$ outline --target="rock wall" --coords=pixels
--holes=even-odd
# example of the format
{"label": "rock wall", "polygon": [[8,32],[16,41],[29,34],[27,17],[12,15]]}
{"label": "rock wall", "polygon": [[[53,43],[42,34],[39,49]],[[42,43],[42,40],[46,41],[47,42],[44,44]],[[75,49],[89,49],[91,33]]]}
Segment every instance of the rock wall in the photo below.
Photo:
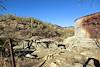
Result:
{"label": "rock wall", "polygon": [[100,38],[100,29],[99,31],[100,27],[100,13],[96,13],[94,14],[88,15],[80,18],[75,21],[75,36],[79,37],[92,38]]}
{"label": "rock wall", "polygon": [[82,27],[82,23],[84,20],[84,18],[81,18],[75,21],[75,36],[79,37],[83,37],[81,38],[85,37],[85,38],[89,36],[89,35],[86,30]]}

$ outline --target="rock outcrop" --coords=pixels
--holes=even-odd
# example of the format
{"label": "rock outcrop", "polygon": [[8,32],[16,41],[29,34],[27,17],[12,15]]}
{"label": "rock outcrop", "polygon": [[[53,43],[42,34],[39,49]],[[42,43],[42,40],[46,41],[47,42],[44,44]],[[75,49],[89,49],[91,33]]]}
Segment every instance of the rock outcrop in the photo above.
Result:
{"label": "rock outcrop", "polygon": [[100,29],[99,31],[100,27],[100,13],[97,13],[93,14],[86,16],[80,18],[75,21],[75,36],[79,37],[90,38],[99,38],[100,36]]}
{"label": "rock outcrop", "polygon": [[[73,58],[77,60],[76,61],[80,62],[77,64],[75,62],[75,64],[80,66],[81,67],[80,63],[82,63],[82,64],[89,58],[94,58],[100,61],[100,38],[99,40],[100,34],[99,35],[100,31],[99,28],[100,30],[100,13],[96,13],[94,14],[93,14],[86,16],[80,18],[76,20],[75,25],[75,35],[64,40],[63,43],[65,44],[68,51],[73,52],[72,56],[73,55],[74,55]],[[91,64],[90,62],[90,66],[88,67],[94,67],[92,62]]]}
{"label": "rock outcrop", "polygon": [[64,40],[64,43],[69,44],[69,46],[74,47],[72,46],[77,46],[89,48],[93,49],[94,48],[100,48],[100,38],[99,40],[100,34],[100,29],[99,31],[100,27],[100,13],[97,13],[93,14],[86,16],[80,18],[75,21],[75,35],[72,37],[70,37]]}

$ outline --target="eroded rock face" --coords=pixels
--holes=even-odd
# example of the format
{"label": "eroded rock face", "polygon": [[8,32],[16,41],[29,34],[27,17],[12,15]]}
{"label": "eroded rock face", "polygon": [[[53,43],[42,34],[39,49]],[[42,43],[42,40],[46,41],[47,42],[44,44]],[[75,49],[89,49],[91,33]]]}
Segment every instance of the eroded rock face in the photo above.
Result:
{"label": "eroded rock face", "polygon": [[86,16],[80,18],[75,21],[75,36],[79,37],[92,38],[100,38],[100,29],[99,31],[100,27],[100,13],[96,13],[94,14],[93,14]]}

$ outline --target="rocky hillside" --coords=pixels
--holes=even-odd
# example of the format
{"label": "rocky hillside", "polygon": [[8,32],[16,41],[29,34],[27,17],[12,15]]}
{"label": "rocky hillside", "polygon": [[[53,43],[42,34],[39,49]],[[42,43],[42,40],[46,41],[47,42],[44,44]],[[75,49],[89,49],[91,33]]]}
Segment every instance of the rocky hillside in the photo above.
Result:
{"label": "rocky hillside", "polygon": [[[21,18],[13,16],[10,15],[10,18],[13,17],[15,18],[11,19],[8,18],[8,19],[3,16],[1,17],[4,17],[4,21],[3,19],[0,23],[1,31],[1,35],[0,37],[10,37],[18,39],[22,39],[23,40],[19,41],[18,45],[14,46],[13,48],[15,52],[15,55],[16,67],[96,67],[100,67],[100,63],[99,65],[100,59],[100,43],[99,39],[94,38],[86,37],[87,36],[85,32],[83,31],[89,31],[86,29],[82,29],[84,28],[81,24],[87,23],[82,19],[86,19],[90,18],[90,21],[86,22],[89,23],[92,21],[92,17],[95,17],[96,13],[92,15],[87,16],[77,19],[75,23],[76,23],[75,28],[75,35],[73,36],[71,34],[72,31],[73,33],[73,27],[69,28],[64,28],[50,24],[45,23],[35,19],[32,20],[32,18]],[[53,40],[57,38],[57,37],[61,37],[62,38],[66,37],[66,39],[62,39],[64,40],[60,42]],[[7,58],[5,62],[5,57],[4,59],[6,66],[4,67],[10,67],[7,61],[10,61]],[[100,28],[97,27],[99,25],[97,24],[96,24],[96,28],[100,29]],[[92,25],[90,24],[87,26],[89,27]],[[19,51],[23,51],[21,52],[19,54]],[[96,22],[98,19],[95,19]],[[3,43],[3,40],[0,42]],[[98,15],[96,17],[99,18]],[[73,37],[67,37],[70,36],[71,36]],[[96,23],[95,22],[91,22],[94,23]],[[27,19],[28,21],[25,20]],[[96,14],[99,14],[100,15],[99,13]],[[97,31],[99,31],[98,29]],[[98,22],[99,24],[99,21]],[[93,31],[93,28],[92,29]],[[30,52],[27,52],[28,51]],[[32,51],[34,52],[31,52]],[[96,66],[97,65],[99,66]]]}
{"label": "rocky hillside", "polygon": [[13,15],[1,15],[0,18],[0,38],[8,38],[9,37],[15,39],[25,39],[29,38],[33,36],[40,36],[46,38],[50,38],[54,37],[65,38],[71,36],[73,36],[74,32],[73,28],[69,28],[68,30],[68,28],[64,28],[59,26],[44,22],[34,18],[30,17],[28,18],[24,17],[20,17]]}
{"label": "rocky hillside", "polygon": [[[59,54],[59,50],[58,45],[62,45],[57,42],[62,42],[64,38],[65,39],[66,38],[74,35],[74,29],[73,27],[69,28],[68,27],[66,28],[56,25],[55,25],[41,21],[37,19],[30,17],[28,18],[24,17],[20,17],[13,15],[4,15],[0,16],[0,50],[2,46],[3,45],[7,38],[11,38],[12,40],[13,45],[16,45],[13,48],[15,52],[15,56],[16,55],[15,60],[17,63],[16,62],[16,67],[33,67],[33,66],[38,67],[40,67],[42,62],[45,62],[43,61],[48,59],[45,59],[45,56],[49,57],[48,56],[48,55],[54,52],[55,54],[55,49]],[[19,59],[22,57],[20,57],[19,56],[24,54],[24,53],[23,51],[20,55],[19,52],[17,55],[18,50],[23,50],[27,51],[27,48],[28,50],[29,51],[33,51],[35,52],[31,53],[33,59],[25,60],[28,61],[27,63]],[[26,55],[24,55],[24,60],[27,59],[25,56],[30,55],[29,53],[27,54],[26,52]],[[65,48],[65,45],[64,45],[62,46],[61,47],[61,48]],[[8,64],[7,67],[11,67],[7,61]],[[28,49],[28,46],[28,45],[32,45],[29,47],[30,49]],[[20,66],[20,61],[23,64]],[[41,58],[39,61],[38,62],[38,58]],[[17,58],[16,60],[16,57],[18,57],[20,58]],[[10,60],[8,59],[7,59],[8,61]],[[36,59],[37,63],[35,61]],[[33,62],[32,63],[32,64],[29,63]],[[36,57],[33,56],[38,56]],[[28,65],[33,65],[31,66]],[[0,51],[2,51],[1,49]],[[38,64],[39,62],[39,66]],[[17,66],[18,64],[19,66]],[[5,65],[4,67],[6,67]],[[43,57],[43,60],[42,58]]]}

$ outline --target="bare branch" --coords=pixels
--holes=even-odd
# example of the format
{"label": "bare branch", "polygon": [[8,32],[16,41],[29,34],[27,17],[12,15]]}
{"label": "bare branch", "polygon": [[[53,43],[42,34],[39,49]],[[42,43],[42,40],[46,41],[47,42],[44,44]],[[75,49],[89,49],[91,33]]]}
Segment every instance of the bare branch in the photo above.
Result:
{"label": "bare branch", "polygon": [[6,8],[4,4],[4,1],[7,1],[5,0],[0,0],[0,10],[3,10],[1,9],[6,10]]}

